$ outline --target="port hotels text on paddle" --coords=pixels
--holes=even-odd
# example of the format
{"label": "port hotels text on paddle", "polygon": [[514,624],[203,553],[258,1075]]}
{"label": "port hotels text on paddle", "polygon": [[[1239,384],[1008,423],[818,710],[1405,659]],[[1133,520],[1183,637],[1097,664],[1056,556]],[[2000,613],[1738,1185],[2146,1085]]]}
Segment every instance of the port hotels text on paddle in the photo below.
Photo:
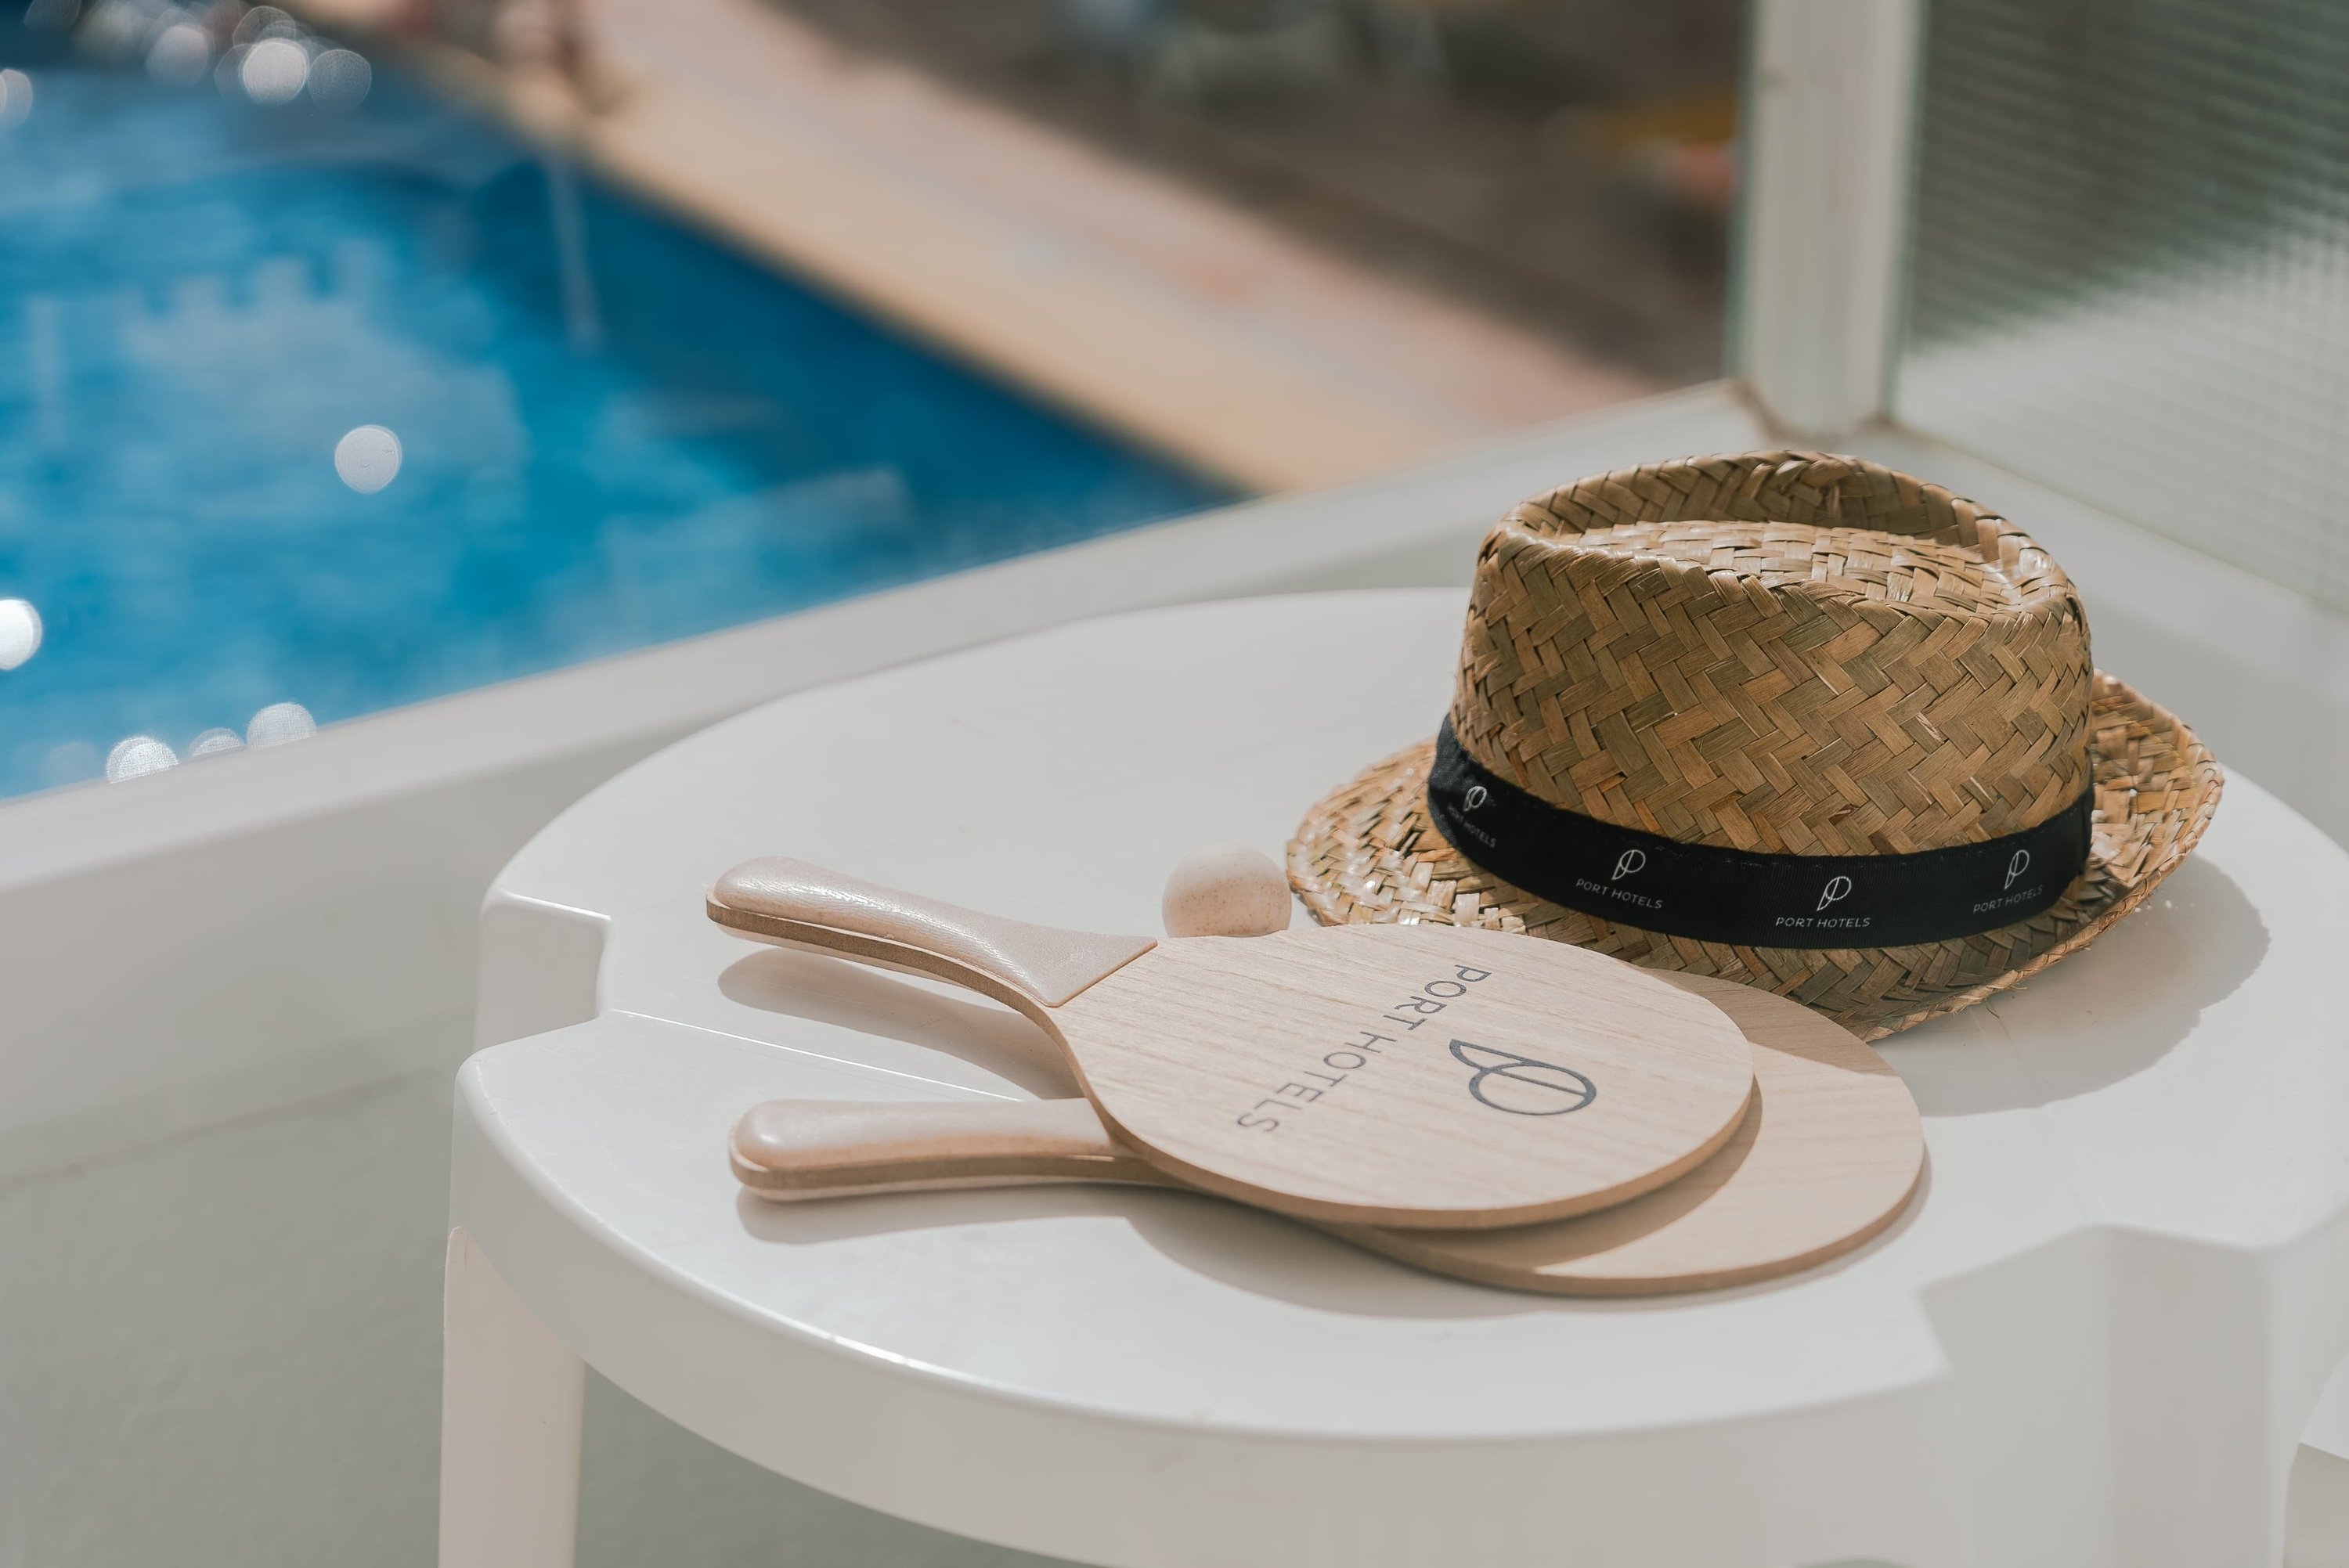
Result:
{"label": "port hotels text on paddle", "polygon": [[[1293,1113],[1346,1082],[1353,1072],[1366,1068],[1371,1057],[1384,1054],[1384,1047],[1400,1043],[1400,1037],[1366,1027],[1356,1030],[1356,1037],[1333,1047],[1318,1061],[1319,1066],[1339,1069],[1333,1074],[1306,1068],[1235,1117],[1237,1126],[1271,1133],[1281,1127],[1280,1116],[1266,1113],[1268,1106],[1283,1114]],[[1454,976],[1426,982],[1380,1016],[1381,1023],[1414,1032],[1475,985],[1491,978],[1490,970],[1455,964]],[[1300,1080],[1314,1079],[1319,1087]]]}

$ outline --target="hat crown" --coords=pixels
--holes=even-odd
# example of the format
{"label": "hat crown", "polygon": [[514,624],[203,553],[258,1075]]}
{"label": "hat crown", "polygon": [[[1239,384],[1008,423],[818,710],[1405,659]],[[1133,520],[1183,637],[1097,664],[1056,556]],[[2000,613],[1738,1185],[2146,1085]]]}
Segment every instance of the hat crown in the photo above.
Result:
{"label": "hat crown", "polygon": [[2092,673],[2085,618],[2069,579],[2031,538],[2002,519],[1940,488],[1855,459],[1782,450],[1656,465],[1589,479],[1518,506],[1487,537],[1478,561],[1452,719],[1462,748],[1488,769],[1550,804],[1684,841],[1773,854],[1899,854],[1984,841],[2038,826],[2086,789]]}

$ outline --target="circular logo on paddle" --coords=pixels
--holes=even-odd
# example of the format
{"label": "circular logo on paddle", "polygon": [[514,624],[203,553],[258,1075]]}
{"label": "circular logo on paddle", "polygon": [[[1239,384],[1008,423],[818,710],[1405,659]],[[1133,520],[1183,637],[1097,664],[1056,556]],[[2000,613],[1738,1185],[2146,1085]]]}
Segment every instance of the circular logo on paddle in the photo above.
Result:
{"label": "circular logo on paddle", "polygon": [[1513,1114],[1538,1116],[1560,1115],[1583,1109],[1595,1099],[1596,1088],[1591,1079],[1576,1070],[1500,1049],[1455,1039],[1449,1044],[1452,1056],[1473,1072],[1467,1087],[1472,1097],[1490,1108]]}

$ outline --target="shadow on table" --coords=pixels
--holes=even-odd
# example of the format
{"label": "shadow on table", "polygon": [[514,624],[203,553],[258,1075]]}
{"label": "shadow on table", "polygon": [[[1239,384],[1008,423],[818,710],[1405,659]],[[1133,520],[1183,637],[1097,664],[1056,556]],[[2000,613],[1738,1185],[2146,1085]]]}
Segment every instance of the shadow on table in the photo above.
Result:
{"label": "shadow on table", "polygon": [[740,1006],[836,1026],[928,1048],[972,1063],[1040,1098],[1073,1097],[1079,1090],[1059,1048],[1030,1021],[1008,1007],[937,982],[883,972],[857,962],[791,949],[767,947],[728,965],[718,979],[725,997]]}
{"label": "shadow on table", "polygon": [[1089,1216],[1123,1222],[1145,1243],[1184,1267],[1248,1293],[1308,1307],[1370,1317],[1489,1317],[1558,1309],[1577,1304],[1442,1279],[1375,1257],[1299,1222],[1201,1194],[1100,1185],[1070,1184],[873,1196],[795,1206],[773,1205],[743,1193],[737,1208],[746,1233],[761,1241],[806,1245],[864,1235]]}
{"label": "shadow on table", "polygon": [[1641,1311],[1725,1301],[1839,1272],[1889,1244],[1911,1224],[1930,1196],[1930,1165],[1913,1201],[1895,1223],[1854,1252],[1780,1280],[1702,1292],[1608,1297],[1550,1296],[1446,1279],[1357,1249],[1301,1222],[1203,1194],[1143,1188],[1075,1183],[888,1194],[783,1206],[740,1193],[736,1207],[746,1234],[765,1243],[806,1245],[870,1235],[1084,1216],[1123,1222],[1146,1244],[1185,1269],[1257,1296],[1308,1308],[1370,1318],[1484,1318],[1543,1314]]}
{"label": "shadow on table", "polygon": [[1725,1289],[1614,1296],[1549,1295],[1446,1279],[1362,1253],[1299,1223],[1239,1210],[1236,1217],[1284,1232],[1296,1238],[1278,1249],[1238,1246],[1217,1215],[1168,1210],[1133,1214],[1137,1233],[1172,1260],[1241,1290],[1302,1306],[1366,1317],[1479,1318],[1520,1315],[1657,1311],[1711,1304],[1777,1289],[1847,1268],[1904,1230],[1922,1204],[1920,1197],[1887,1233],[1845,1256],[1779,1280]]}
{"label": "shadow on table", "polygon": [[1962,1116],[2041,1106],[2094,1092],[2149,1068],[2190,1035],[2203,1012],[2238,991],[2258,969],[2269,948],[2269,934],[2256,908],[2221,868],[2197,856],[2164,881],[2145,903],[2084,950],[1987,1003],[1878,1043],[1929,1116]]}

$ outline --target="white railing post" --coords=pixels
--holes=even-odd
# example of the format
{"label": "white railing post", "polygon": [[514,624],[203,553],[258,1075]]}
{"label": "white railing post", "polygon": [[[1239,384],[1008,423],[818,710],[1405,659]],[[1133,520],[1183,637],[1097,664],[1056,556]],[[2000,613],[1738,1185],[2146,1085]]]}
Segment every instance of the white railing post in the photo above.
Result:
{"label": "white railing post", "polygon": [[1754,8],[1736,340],[1731,346],[1737,368],[1769,417],[1795,435],[1824,438],[1842,434],[1886,413],[1906,250],[1918,54],[1925,0],[1756,0]]}

